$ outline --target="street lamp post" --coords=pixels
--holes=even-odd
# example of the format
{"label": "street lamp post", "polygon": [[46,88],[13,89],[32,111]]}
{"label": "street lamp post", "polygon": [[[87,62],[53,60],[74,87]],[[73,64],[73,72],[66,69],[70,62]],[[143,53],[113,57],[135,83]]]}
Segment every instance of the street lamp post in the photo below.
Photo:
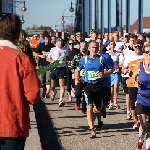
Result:
{"label": "street lamp post", "polygon": [[64,33],[64,27],[65,21],[64,20],[64,16],[62,16],[62,22],[61,20],[62,25],[62,29]]}
{"label": "street lamp post", "polygon": [[[16,3],[16,8],[17,8],[21,9],[19,10],[22,11],[22,16],[20,16],[21,18],[21,23],[24,24],[25,23],[24,19],[23,12],[27,11],[27,8],[25,6],[25,1],[15,1]],[[17,6],[21,4],[22,4],[23,2],[23,7],[21,8]]]}
{"label": "street lamp post", "polygon": [[62,14],[62,23],[61,21],[63,30],[64,32],[64,23],[65,25],[64,17],[65,17],[68,19],[68,17],[71,17],[72,18],[71,22],[72,30],[71,32],[73,32],[73,16],[74,8],[72,6],[73,2],[72,4],[72,0],[71,1],[71,7],[69,7],[69,10],[71,12],[71,16],[65,16],[64,15],[64,13],[68,8],[64,9],[63,13]]}
{"label": "street lamp post", "polygon": [[24,24],[25,23],[23,13],[21,17],[20,15],[21,19],[21,23]]}
{"label": "street lamp post", "polygon": [[22,3],[23,3],[23,7],[21,9],[19,8],[22,12],[28,11],[27,10],[27,8],[25,6],[25,1],[15,1],[16,3],[16,7],[18,8],[18,5]]}
{"label": "street lamp post", "polygon": [[71,20],[72,24],[71,22],[72,25],[72,34],[73,32],[73,16],[74,8],[72,6],[73,2],[72,4],[72,0],[71,1],[71,6],[69,10],[71,13],[72,22]]}

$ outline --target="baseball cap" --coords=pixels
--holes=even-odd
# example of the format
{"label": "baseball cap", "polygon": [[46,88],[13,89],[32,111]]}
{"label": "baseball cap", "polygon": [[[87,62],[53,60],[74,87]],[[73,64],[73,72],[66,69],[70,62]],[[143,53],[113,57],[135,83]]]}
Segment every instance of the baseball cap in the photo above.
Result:
{"label": "baseball cap", "polygon": [[56,43],[60,41],[62,41],[62,39],[61,38],[57,38],[56,41]]}
{"label": "baseball cap", "polygon": [[125,37],[129,36],[129,33],[124,33],[124,37]]}
{"label": "baseball cap", "polygon": [[35,37],[37,37],[36,33],[34,36]]}

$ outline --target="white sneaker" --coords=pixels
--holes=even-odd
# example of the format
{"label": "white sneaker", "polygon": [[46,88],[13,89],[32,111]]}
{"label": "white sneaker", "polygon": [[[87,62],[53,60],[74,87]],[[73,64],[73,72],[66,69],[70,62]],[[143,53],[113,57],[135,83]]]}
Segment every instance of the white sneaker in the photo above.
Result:
{"label": "white sneaker", "polygon": [[72,101],[72,97],[70,95],[68,101]]}

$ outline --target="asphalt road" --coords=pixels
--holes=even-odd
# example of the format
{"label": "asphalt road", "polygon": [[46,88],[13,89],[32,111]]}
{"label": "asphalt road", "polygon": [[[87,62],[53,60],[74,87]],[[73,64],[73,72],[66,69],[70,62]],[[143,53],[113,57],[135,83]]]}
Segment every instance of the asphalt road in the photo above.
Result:
{"label": "asphalt road", "polygon": [[[55,101],[52,101],[48,99],[41,100],[38,104],[30,107],[31,128],[30,135],[27,140],[25,150],[133,150],[135,144],[138,138],[138,130],[133,130],[133,120],[126,121],[126,116],[125,95],[120,90],[119,99],[118,98],[121,109],[117,110],[107,110],[107,118],[101,119],[104,123],[104,127],[101,131],[97,131],[97,138],[93,139],[90,139],[90,135],[89,128],[87,124],[86,115],[82,115],[80,110],[74,110],[75,98],[72,102],[68,102],[68,98],[65,94],[66,105],[63,107],[58,107],[59,91],[58,92]],[[97,121],[94,122],[97,124]]]}

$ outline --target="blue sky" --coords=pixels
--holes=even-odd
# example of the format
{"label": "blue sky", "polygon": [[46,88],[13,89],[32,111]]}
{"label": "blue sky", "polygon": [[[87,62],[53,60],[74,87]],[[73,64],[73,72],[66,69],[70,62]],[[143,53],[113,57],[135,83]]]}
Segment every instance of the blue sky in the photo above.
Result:
{"label": "blue sky", "polygon": [[[65,16],[71,16],[71,14],[69,11],[70,4],[71,0],[25,0],[26,2],[27,11],[24,14],[23,12],[25,23],[24,25],[23,23],[23,29],[25,29],[27,27],[32,27],[34,24],[38,26],[42,25],[45,26],[50,26],[54,29],[55,28],[55,24],[60,25],[61,25],[61,19],[59,20],[58,21],[59,17],[60,19],[65,8],[66,10],[64,13]],[[131,8],[130,21],[131,25],[137,19],[138,15],[138,0],[130,0],[131,2]],[[146,16],[150,16],[150,12],[149,8],[150,4],[150,0],[144,0],[143,9],[143,15]],[[112,10],[111,20],[112,22],[112,26],[115,26],[115,16],[116,18],[115,11],[115,0],[112,0],[111,8]],[[105,10],[104,21],[104,26],[107,27],[107,0],[104,0],[104,7],[106,11]],[[123,0],[123,24],[125,24],[125,14],[126,0]],[[23,13],[17,8],[16,9],[16,13],[20,15]],[[75,5],[76,0],[72,0],[73,4],[73,7],[75,7],[74,3]],[[65,20],[66,24],[69,24],[69,22],[66,18]],[[21,8],[22,7],[22,3],[18,6]],[[62,29],[60,28],[62,27],[58,27],[58,30]],[[56,22],[57,20],[57,24]]]}

